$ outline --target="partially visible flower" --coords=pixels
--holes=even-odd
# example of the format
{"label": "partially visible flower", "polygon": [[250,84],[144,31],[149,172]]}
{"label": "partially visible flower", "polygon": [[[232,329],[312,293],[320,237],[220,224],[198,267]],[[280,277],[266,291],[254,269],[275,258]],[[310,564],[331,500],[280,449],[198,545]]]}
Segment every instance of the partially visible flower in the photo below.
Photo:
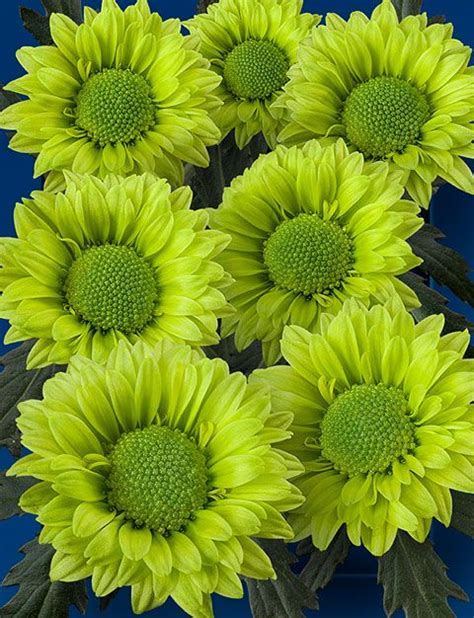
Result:
{"label": "partially visible flower", "polygon": [[321,21],[319,16],[301,13],[303,0],[222,0],[208,6],[207,12],[196,16],[185,24],[190,31],[199,35],[201,42],[200,52],[209,60],[214,71],[224,79],[217,92],[225,103],[217,113],[216,120],[224,135],[235,129],[235,140],[241,149],[257,134],[262,132],[270,147],[275,145],[277,133],[281,128],[280,120],[281,112],[271,110],[270,106],[281,92],[288,78],[288,70],[295,62],[298,45],[309,33],[311,27]]}
{"label": "partially visible flower", "polygon": [[67,173],[67,190],[63,193],[34,192],[31,198],[16,206],[15,221],[18,238],[0,238],[0,316],[12,324],[4,341],[12,342],[38,338],[28,357],[29,367],[38,367],[54,363],[67,363],[73,354],[77,353],[103,362],[121,339],[135,342],[141,339],[152,344],[163,338],[198,346],[217,343],[217,317],[229,311],[221,288],[229,283],[229,278],[213,259],[230,240],[225,234],[205,229],[209,218],[206,212],[189,210],[192,194],[189,188],[181,188],[173,192],[165,181],[148,174],[123,178],[111,175],[102,181],[92,176],[76,177]]}
{"label": "partially visible flower", "polygon": [[[7,89],[26,95],[28,100],[10,106],[0,114],[0,127],[17,131],[9,144],[16,151],[39,154],[35,166],[35,176],[54,170],[71,170],[76,173],[87,173],[103,177],[110,173],[125,175],[135,173],[151,172],[167,178],[175,184],[181,184],[183,176],[183,160],[199,166],[208,166],[209,159],[206,147],[219,141],[220,133],[211,117],[220,103],[215,91],[220,80],[209,68],[209,64],[196,50],[196,39],[181,36],[179,19],[163,21],[157,13],[151,13],[146,0],[140,0],[122,11],[115,0],[103,0],[100,13],[87,7],[84,12],[84,24],[78,25],[62,14],[52,13],[50,20],[52,38],[56,46],[24,47],[18,51],[17,57],[28,73],[8,85]],[[52,186],[58,182],[58,174],[54,172],[49,179]]]}
{"label": "partially visible flower", "polygon": [[255,372],[255,382],[271,384],[273,412],[288,411],[294,412],[293,438],[283,446],[303,462],[306,472],[296,480],[307,501],[289,517],[298,539],[311,535],[314,545],[325,550],[343,525],[352,543],[365,546],[372,554],[381,555],[390,549],[399,528],[421,543],[427,537],[434,517],[448,527],[453,506],[450,490],[474,493],[473,413],[474,387],[474,360],[462,358],[469,343],[469,333],[465,331],[440,336],[445,321],[442,315],[431,316],[416,324],[398,301],[368,309],[351,299],[336,317],[324,316],[318,332],[313,334],[297,326],[285,329],[282,345],[283,353],[290,366],[273,367]]}
{"label": "partially visible flower", "polygon": [[391,0],[383,0],[370,19],[358,11],[353,13],[347,22],[335,14],[328,14],[325,27],[314,29],[311,36],[301,45],[297,64],[290,71],[290,80],[283,94],[275,104],[275,111],[287,111],[287,125],[278,138],[287,145],[300,144],[312,138],[328,136],[335,140],[340,135],[354,149],[363,153],[368,159],[389,161],[392,168],[403,170],[403,183],[412,198],[424,207],[428,207],[432,193],[432,183],[438,176],[464,191],[474,194],[474,181],[472,173],[461,157],[473,157],[474,117],[474,67],[468,67],[471,49],[452,37],[453,24],[435,24],[427,26],[427,14],[406,17],[400,23]]}
{"label": "partially visible flower", "polygon": [[41,480],[21,496],[20,504],[24,511],[36,514],[43,527],[39,540],[55,547],[50,573],[52,581],[75,581],[91,576],[95,595],[104,596],[123,586],[131,586],[133,612],[140,613],[161,605],[170,597],[195,618],[213,617],[211,593],[238,598],[244,595],[239,575],[260,579],[276,578],[269,558],[251,537],[292,539],[292,530],[281,514],[302,504],[301,493],[288,481],[303,470],[299,460],[273,446],[291,436],[287,430],[292,414],[271,415],[268,387],[249,386],[243,373],[229,374],[228,366],[221,359],[208,360],[186,346],[175,346],[165,340],[152,349],[141,343],[132,347],[122,341],[111,354],[105,366],[75,355],[66,373],[58,374],[44,385],[44,400],[21,402],[18,424],[24,445],[33,452],[11,467],[8,474],[33,476]]}
{"label": "partially visible flower", "polygon": [[280,341],[284,325],[295,324],[313,330],[324,312],[337,313],[346,298],[357,297],[367,304],[382,303],[394,295],[400,295],[408,308],[418,306],[417,296],[396,277],[421,263],[406,241],[423,223],[416,204],[401,199],[403,192],[399,174],[383,162],[365,162],[361,153],[350,153],[341,140],[326,148],[316,141],[306,144],[303,149],[278,147],[274,152],[262,157],[225,191],[222,206],[211,214],[211,226],[232,235],[232,240],[218,260],[235,280],[226,295],[238,311],[223,320],[223,337],[235,331],[236,347],[243,349],[256,339],[262,340],[266,364],[273,364],[280,356]]}

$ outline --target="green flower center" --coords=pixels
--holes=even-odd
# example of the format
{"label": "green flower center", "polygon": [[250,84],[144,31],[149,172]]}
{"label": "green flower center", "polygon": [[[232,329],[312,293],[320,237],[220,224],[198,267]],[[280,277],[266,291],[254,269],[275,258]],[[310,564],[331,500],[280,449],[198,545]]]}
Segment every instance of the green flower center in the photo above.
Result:
{"label": "green flower center", "polygon": [[420,136],[421,128],[430,115],[430,108],[424,95],[416,88],[404,80],[394,77],[379,76],[357,86],[348,97],[345,103],[343,113],[343,120],[349,140],[367,157],[380,158],[395,152],[403,152],[408,145],[415,143]]}
{"label": "green flower center", "polygon": [[268,269],[270,279],[279,286],[308,296],[319,293],[331,293],[331,290],[340,286],[353,265],[352,243],[346,232],[337,224],[331,221],[323,221],[317,214],[301,214],[295,218],[282,223],[268,239],[264,248],[264,262]]}
{"label": "green flower center", "polygon": [[139,429],[123,435],[114,446],[109,455],[111,469],[108,479],[108,503],[120,511],[138,527],[144,526],[162,533],[181,529],[197,509],[201,508],[207,501],[207,469],[205,456],[190,439],[180,431],[160,426],[151,426],[144,429]]}
{"label": "green flower center", "polygon": [[407,402],[402,391],[397,388],[379,385],[355,385],[348,391],[338,396],[330,406],[322,421],[321,447],[323,456],[331,461],[338,470],[352,476],[362,473],[372,473],[390,471],[391,464],[416,446],[415,441],[414,426],[409,417]]}
{"label": "green flower center", "polygon": [[235,97],[252,100],[269,98],[274,92],[279,91],[287,81],[287,72],[289,68],[289,62],[283,51],[270,41],[256,40],[251,39],[244,42],[235,47],[226,57],[224,69],[224,80],[228,89]]}
{"label": "green flower center", "polygon": [[151,88],[144,78],[128,69],[106,69],[93,75],[86,81],[77,97],[76,118],[76,125],[86,131],[91,140],[102,147],[108,144],[119,142],[126,144],[132,143],[151,128],[155,123],[155,106],[153,101]]}
{"label": "green flower center", "polygon": [[137,332],[144,328],[151,318],[158,295],[158,288],[152,267],[131,248],[125,246],[103,245],[89,247],[71,266],[65,284],[65,298],[71,310],[96,328],[104,330],[115,329],[127,333]]}

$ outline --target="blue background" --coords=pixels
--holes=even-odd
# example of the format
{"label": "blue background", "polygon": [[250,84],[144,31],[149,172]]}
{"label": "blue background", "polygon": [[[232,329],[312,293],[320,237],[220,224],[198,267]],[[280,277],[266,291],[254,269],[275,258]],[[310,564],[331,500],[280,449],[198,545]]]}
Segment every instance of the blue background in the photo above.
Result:
{"label": "blue background", "polygon": [[[354,548],[345,564],[339,569],[335,578],[319,595],[320,611],[306,614],[322,618],[383,618],[382,599],[382,588],[376,584],[376,561],[363,550]],[[438,192],[431,209],[432,222],[444,231],[449,245],[462,253],[470,264],[474,264],[474,199],[449,186],[445,186]],[[39,186],[39,182],[32,179],[33,159],[27,156],[8,150],[6,137],[0,134],[0,172],[1,176],[0,235],[13,235],[12,213],[15,202]],[[5,83],[20,75],[20,68],[15,59],[15,51],[19,46],[35,44],[32,38],[23,28],[18,14],[18,7],[23,4],[40,11],[40,0],[0,0],[0,32],[1,48],[0,81]],[[449,567],[449,576],[458,583],[474,598],[474,543],[454,530],[446,530],[440,526],[435,526],[432,535],[437,551]],[[21,557],[17,552],[19,547],[33,537],[39,528],[32,517],[24,515],[0,523],[0,579]],[[455,36],[473,47],[474,40],[473,24],[474,18],[474,6],[470,0],[425,0],[424,7],[431,15],[444,14],[455,24]],[[324,14],[329,10],[347,16],[351,10],[369,11],[378,3],[374,0],[306,0],[305,10]],[[196,0],[150,0],[151,8],[158,11],[166,18],[177,16],[188,19],[193,13]],[[106,614],[99,613],[97,600],[91,597],[87,617],[110,616],[117,618],[133,616],[130,608],[128,591],[122,590],[112,602]],[[238,601],[226,599],[215,595],[215,616],[247,618],[251,616],[247,600]],[[148,614],[166,618],[178,618],[186,616],[172,602]],[[451,600],[451,605],[458,618],[473,618],[474,603],[466,604]],[[444,289],[444,294],[450,297],[450,307],[474,319],[474,312]],[[13,588],[0,588],[0,607],[8,600],[13,593]],[[0,453],[0,468],[8,467],[12,462],[5,448]],[[0,320],[0,342],[8,325]],[[98,9],[99,0],[88,0],[88,4]],[[123,7],[133,2],[124,0],[119,2]],[[76,617],[80,614],[73,609],[69,615]],[[0,353],[7,349],[0,344]],[[397,612],[396,618],[404,614]]]}

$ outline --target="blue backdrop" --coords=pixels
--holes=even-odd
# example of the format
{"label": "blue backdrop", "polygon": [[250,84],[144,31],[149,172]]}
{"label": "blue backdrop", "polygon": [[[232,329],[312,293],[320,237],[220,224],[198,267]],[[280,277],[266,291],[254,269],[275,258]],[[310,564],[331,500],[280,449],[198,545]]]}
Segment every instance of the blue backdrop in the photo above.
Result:
{"label": "blue backdrop", "polygon": [[[320,612],[307,612],[308,617],[333,618],[383,618],[382,601],[382,589],[376,584],[376,561],[363,550],[354,548],[345,564],[339,570],[334,580],[320,594]],[[474,264],[474,199],[446,185],[439,191],[431,210],[432,221],[447,235],[446,243],[462,253],[470,264]],[[32,179],[33,162],[30,157],[8,150],[6,136],[0,135],[0,168],[2,192],[0,211],[0,235],[13,235],[12,215],[15,202],[39,186],[39,182]],[[0,80],[3,84],[20,75],[20,68],[15,58],[15,51],[19,46],[35,44],[32,38],[23,28],[18,14],[18,7],[24,4],[40,11],[40,0],[1,0],[0,5],[0,29],[1,51]],[[455,531],[435,526],[432,536],[438,552],[449,567],[449,576],[461,585],[474,599],[474,543]],[[24,515],[0,523],[0,580],[21,557],[16,551],[36,534],[38,526],[32,517]],[[424,7],[431,15],[443,14],[455,24],[455,36],[472,46],[474,41],[474,6],[471,0],[425,0]],[[323,14],[329,10],[347,16],[351,10],[371,11],[378,2],[374,0],[306,0],[306,10]],[[150,0],[150,5],[165,18],[178,16],[184,19],[193,15],[195,0]],[[215,616],[246,618],[251,616],[247,600],[235,601],[215,596]],[[131,617],[128,591],[122,590],[112,602],[106,615],[121,618]],[[180,618],[186,616],[172,602],[148,614],[163,618]],[[466,604],[452,600],[451,605],[457,618],[473,618],[474,603]],[[450,306],[474,319],[474,311],[445,291],[450,300]],[[87,613],[88,617],[105,616],[99,610],[97,601],[92,598]],[[0,606],[4,604],[13,593],[13,588],[1,588],[0,593]],[[8,467],[12,461],[3,448],[0,452],[0,468]],[[7,349],[1,343],[7,325],[0,320],[0,353]],[[90,5],[98,9],[100,0],[85,0]],[[118,0],[123,7],[133,0]],[[73,609],[71,616],[78,617],[79,613]],[[399,611],[396,618],[404,615]]]}

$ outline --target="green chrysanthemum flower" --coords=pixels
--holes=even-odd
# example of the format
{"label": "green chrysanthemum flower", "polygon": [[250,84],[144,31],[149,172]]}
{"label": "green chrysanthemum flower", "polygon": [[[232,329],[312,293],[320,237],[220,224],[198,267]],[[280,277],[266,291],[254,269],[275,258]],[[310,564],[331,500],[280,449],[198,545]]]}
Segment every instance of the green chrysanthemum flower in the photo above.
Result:
{"label": "green chrysanthemum flower", "polygon": [[434,517],[449,527],[452,509],[451,490],[474,493],[473,437],[474,361],[462,358],[469,343],[468,331],[441,336],[445,318],[441,315],[431,316],[416,324],[398,301],[368,309],[353,299],[346,302],[338,316],[323,316],[318,333],[312,334],[300,327],[287,327],[282,342],[283,353],[290,366],[279,366],[257,371],[254,382],[271,384],[274,411],[289,410],[294,413],[293,438],[283,446],[303,462],[306,473],[296,480],[307,501],[289,517],[299,539],[312,535],[314,546],[325,550],[339,529],[345,525],[350,540],[356,545],[362,544],[375,555],[382,555],[390,548],[399,529],[407,532],[419,542],[425,541]]}
{"label": "green chrysanthemum flower", "polygon": [[223,250],[231,238],[219,232],[206,230],[208,219],[206,211],[190,211],[192,193],[188,187],[172,192],[166,181],[147,174],[125,178],[111,175],[102,181],[92,176],[75,176],[66,172],[67,187],[64,193],[34,192],[31,198],[16,206],[15,221],[18,238],[0,238],[0,317],[10,321],[11,327],[4,340],[8,343],[34,338],[38,339],[28,357],[29,367],[39,367],[54,363],[67,363],[73,354],[78,353],[102,362],[122,338],[134,342],[142,339],[153,345],[163,337],[197,346],[217,343],[217,318],[230,312],[221,289],[230,281],[223,268],[212,259]]}
{"label": "green chrysanthemum flower", "polygon": [[163,340],[153,349],[140,342],[133,347],[123,341],[113,350],[105,366],[75,355],[66,373],[58,374],[44,385],[44,400],[21,403],[18,425],[23,434],[22,443],[33,452],[12,466],[8,474],[33,476],[41,481],[24,493],[19,503],[25,511],[36,514],[43,527],[39,542],[52,544],[56,551],[52,561],[50,575],[53,581],[75,581],[91,576],[94,593],[102,597],[120,587],[131,586],[133,611],[138,614],[163,604],[170,597],[195,618],[212,618],[211,593],[238,598],[244,595],[239,575],[260,579],[276,577],[269,558],[251,537],[292,539],[293,533],[282,513],[301,505],[303,498],[289,480],[303,471],[301,463],[293,456],[272,446],[292,436],[287,430],[292,414],[271,415],[268,387],[248,385],[243,373],[230,374],[225,361],[205,359],[199,352]]}
{"label": "green chrysanthemum flower", "polygon": [[326,148],[314,140],[302,149],[278,147],[276,151],[262,157],[224,192],[223,204],[211,214],[211,226],[232,235],[232,242],[217,259],[236,280],[226,292],[237,312],[223,319],[223,337],[235,332],[236,347],[243,349],[256,339],[262,340],[265,362],[272,365],[280,356],[280,341],[285,324],[295,324],[313,330],[323,312],[337,313],[345,299],[354,296],[368,304],[384,302],[394,295],[400,295],[408,308],[418,307],[418,300],[412,291],[396,277],[421,263],[406,241],[423,223],[416,204],[401,199],[403,192],[399,172],[390,169],[386,162],[365,162],[361,153],[350,153],[342,140]]}
{"label": "green chrysanthemum flower", "polygon": [[288,70],[295,61],[298,44],[308,35],[312,26],[319,23],[320,16],[301,14],[303,0],[222,0],[209,6],[206,13],[198,15],[186,23],[190,31],[199,35],[201,40],[201,52],[210,61],[212,69],[224,79],[218,92],[224,103],[217,114],[216,121],[224,136],[235,128],[235,140],[241,149],[257,134],[262,132],[268,144],[274,147],[278,133],[282,126],[280,120],[282,112],[270,110],[270,106],[282,92],[282,88],[288,79]]}
{"label": "green chrysanthemum flower", "polygon": [[409,16],[399,22],[391,0],[383,0],[370,19],[360,12],[353,13],[347,21],[334,14],[328,14],[325,27],[315,28],[299,49],[298,62],[289,72],[290,80],[273,108],[286,114],[286,126],[278,138],[287,145],[301,144],[312,138],[329,136],[334,140],[341,135],[350,147],[363,153],[366,158],[389,161],[392,168],[403,170],[403,182],[412,198],[424,207],[428,207],[432,193],[432,183],[438,176],[464,191],[474,194],[474,181],[472,173],[461,157],[474,157],[474,67],[468,67],[471,50],[452,37],[453,24],[427,24],[427,15]]}
{"label": "green chrysanthemum flower", "polygon": [[199,166],[208,166],[209,159],[206,147],[219,141],[220,133],[212,117],[221,103],[215,92],[220,80],[209,68],[209,63],[196,50],[197,38],[181,36],[179,20],[163,21],[157,13],[151,13],[146,0],[140,0],[122,11],[115,0],[103,0],[100,13],[85,7],[83,24],[79,26],[65,15],[54,13],[50,17],[51,33],[55,46],[25,47],[18,51],[18,60],[29,73],[10,83],[7,89],[26,95],[28,99],[8,107],[0,116],[0,127],[17,131],[9,145],[16,151],[39,154],[35,166],[36,177],[55,169],[49,176],[47,188],[55,188],[62,183],[61,169],[103,177],[110,173],[124,175],[150,172],[166,178],[176,184],[181,184],[183,176],[183,160]]}

